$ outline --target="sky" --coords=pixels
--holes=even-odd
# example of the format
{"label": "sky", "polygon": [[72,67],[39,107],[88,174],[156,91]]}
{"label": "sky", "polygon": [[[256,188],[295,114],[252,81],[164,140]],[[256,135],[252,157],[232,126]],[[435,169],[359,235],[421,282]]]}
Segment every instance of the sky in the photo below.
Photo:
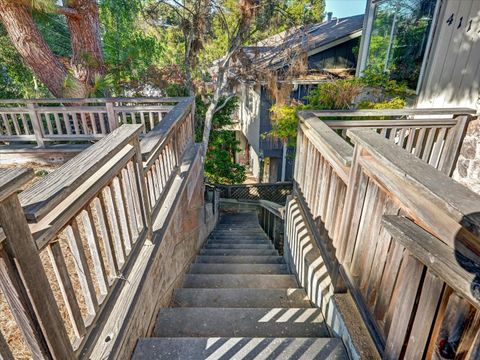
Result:
{"label": "sky", "polygon": [[326,12],[333,12],[333,17],[339,18],[346,17],[354,15],[362,14],[365,12],[366,2],[368,0],[326,0]]}

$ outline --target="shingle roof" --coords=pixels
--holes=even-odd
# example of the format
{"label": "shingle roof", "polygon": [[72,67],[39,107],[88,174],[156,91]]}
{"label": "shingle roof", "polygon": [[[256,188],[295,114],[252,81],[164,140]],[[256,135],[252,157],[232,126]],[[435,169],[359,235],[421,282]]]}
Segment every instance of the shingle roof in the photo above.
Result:
{"label": "shingle roof", "polygon": [[263,40],[259,42],[254,46],[243,47],[243,50],[250,60],[257,65],[264,65],[270,67],[275,67],[282,66],[288,59],[291,54],[300,50],[311,51],[321,47],[327,46],[337,40],[359,32],[363,26],[364,14],[342,18],[311,25],[306,31],[301,27],[292,28]]}

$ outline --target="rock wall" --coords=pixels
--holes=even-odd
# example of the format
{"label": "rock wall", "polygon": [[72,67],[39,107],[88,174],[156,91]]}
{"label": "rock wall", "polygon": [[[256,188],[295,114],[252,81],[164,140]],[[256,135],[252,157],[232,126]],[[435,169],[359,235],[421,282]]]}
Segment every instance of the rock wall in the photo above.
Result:
{"label": "rock wall", "polygon": [[463,143],[453,176],[454,179],[466,186],[475,192],[480,194],[480,119],[475,120],[470,122]]}

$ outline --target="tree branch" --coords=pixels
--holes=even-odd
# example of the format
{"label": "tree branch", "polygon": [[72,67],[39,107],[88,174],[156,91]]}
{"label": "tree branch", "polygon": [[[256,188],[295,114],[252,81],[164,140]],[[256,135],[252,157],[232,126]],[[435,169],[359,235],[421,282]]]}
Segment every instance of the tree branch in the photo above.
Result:
{"label": "tree branch", "polygon": [[233,97],[235,97],[235,95],[231,95],[229,96],[228,96],[220,106],[217,106],[213,113],[214,114],[215,114],[224,108]]}
{"label": "tree branch", "polygon": [[62,15],[70,17],[74,17],[76,18],[80,17],[80,13],[76,10],[72,8],[58,5],[58,6],[55,7],[56,13]]}

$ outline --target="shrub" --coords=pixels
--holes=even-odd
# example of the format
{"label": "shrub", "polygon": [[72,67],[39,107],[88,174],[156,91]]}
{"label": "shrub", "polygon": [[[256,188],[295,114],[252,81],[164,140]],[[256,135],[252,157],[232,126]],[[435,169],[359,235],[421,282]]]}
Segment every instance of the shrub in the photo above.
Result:
{"label": "shrub", "polygon": [[354,102],[356,98],[362,91],[363,87],[358,80],[339,80],[335,81],[322,83],[306,97],[308,104],[306,108],[325,110],[342,110],[354,108]]}

